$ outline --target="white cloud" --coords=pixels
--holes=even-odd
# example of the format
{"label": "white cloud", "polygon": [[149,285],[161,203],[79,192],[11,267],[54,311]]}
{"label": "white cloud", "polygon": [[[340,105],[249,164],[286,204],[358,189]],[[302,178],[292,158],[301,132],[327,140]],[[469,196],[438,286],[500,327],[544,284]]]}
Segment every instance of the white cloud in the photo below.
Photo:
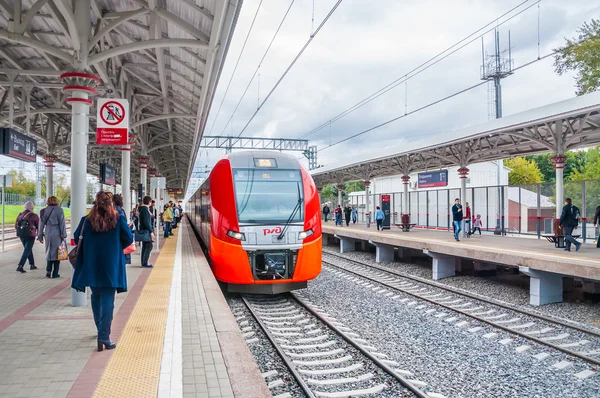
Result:
{"label": "white cloud", "polygon": [[[327,23],[246,130],[243,136],[257,136],[298,138],[412,69],[429,58],[496,18],[522,1],[508,1],[460,0],[449,2],[434,0],[408,2],[345,0]],[[267,93],[276,82],[309,37],[311,30],[312,0],[297,0],[260,69],[260,93],[255,79],[229,126],[225,128],[233,111],[289,4],[285,1],[265,0],[211,135],[238,135]],[[488,119],[488,89],[485,85],[334,147],[319,152],[320,164],[346,160],[366,147],[388,146],[420,137],[484,122]],[[412,110],[480,82],[481,40],[476,41],[408,82],[408,112]],[[550,58],[520,70],[502,82],[504,115],[511,114],[575,96],[573,75],[557,76]],[[402,84],[379,98],[309,137],[320,148],[405,113],[405,85]],[[544,55],[564,42],[564,37],[573,37],[577,27],[600,11],[600,4],[587,0],[544,0],[540,5],[540,54]],[[538,7],[534,7],[500,27],[501,45],[505,49],[510,28],[515,67],[535,59],[538,54]],[[245,0],[207,125],[212,125],[259,0]],[[316,1],[314,26],[318,26],[336,0]],[[211,164],[222,156],[222,152],[214,150],[207,155],[205,150],[198,164]],[[493,33],[484,36],[485,48],[493,52]],[[530,0],[523,8],[535,1]]]}

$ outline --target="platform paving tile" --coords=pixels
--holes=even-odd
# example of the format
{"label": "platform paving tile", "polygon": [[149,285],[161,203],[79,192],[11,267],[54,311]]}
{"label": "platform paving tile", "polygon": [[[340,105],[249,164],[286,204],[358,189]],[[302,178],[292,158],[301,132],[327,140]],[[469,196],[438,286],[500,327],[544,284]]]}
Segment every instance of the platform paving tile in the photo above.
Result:
{"label": "platform paving tile", "polygon": [[[88,300],[88,307],[76,308],[71,306],[70,275],[70,266],[66,261],[61,264],[61,278],[49,279],[45,277],[45,265],[44,246],[36,243],[34,248],[37,270],[30,270],[26,267],[27,273],[23,274],[15,272],[17,262],[21,254],[21,247],[16,247],[0,255],[0,348],[0,397],[45,397],[54,398],[67,396],[95,349],[96,332]],[[133,255],[134,266],[127,266],[128,286],[133,286],[141,273],[141,268],[135,266],[139,261],[139,255]],[[117,295],[115,313],[117,313],[127,294]]]}
{"label": "platform paving tile", "polygon": [[182,283],[182,341],[183,390],[184,396],[230,397],[234,396],[222,355],[206,296],[202,285],[192,246],[191,236],[184,233],[182,245],[183,252]]}

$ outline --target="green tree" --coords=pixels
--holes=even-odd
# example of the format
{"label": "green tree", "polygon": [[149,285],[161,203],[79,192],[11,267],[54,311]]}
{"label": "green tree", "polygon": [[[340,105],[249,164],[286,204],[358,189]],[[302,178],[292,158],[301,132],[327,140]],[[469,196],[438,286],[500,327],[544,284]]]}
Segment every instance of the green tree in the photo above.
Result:
{"label": "green tree", "polygon": [[13,169],[7,173],[12,177],[12,187],[6,189],[6,193],[10,193],[22,195],[26,197],[34,197],[36,193],[36,186],[35,182],[27,178],[21,170],[18,171]]}
{"label": "green tree", "polygon": [[556,73],[561,75],[569,71],[576,71],[576,85],[577,89],[576,94],[581,95],[595,91],[600,89],[600,20],[593,19],[589,22],[585,22],[577,31],[579,35],[575,38],[566,40],[566,44],[562,47],[555,49],[556,53],[554,63]]}
{"label": "green tree", "polygon": [[71,192],[71,188],[68,181],[66,176],[63,174],[58,177],[56,184],[56,190],[55,195],[59,201],[59,205],[62,206],[66,202],[70,201]]}
{"label": "green tree", "polygon": [[[555,182],[555,169],[551,159],[556,154],[550,153],[545,153],[545,154],[526,156],[525,159],[534,161],[537,165],[542,175],[542,182]],[[585,156],[584,152],[567,151],[565,154],[567,157],[567,163],[564,169],[564,179],[568,179],[574,170],[581,169],[585,162]]]}
{"label": "green tree", "polygon": [[534,161],[521,157],[520,157],[505,160],[505,166],[511,168],[509,175],[509,185],[533,184],[542,182],[543,177],[538,166]]}
{"label": "green tree", "polygon": [[345,184],[344,191],[347,194],[354,192],[358,192],[363,191],[365,190],[364,183],[363,181],[355,181],[353,182],[349,182]]}
{"label": "green tree", "polygon": [[585,161],[569,175],[569,179],[573,181],[589,180],[600,179],[600,147],[593,148],[589,148],[586,152],[581,152],[584,157]]}

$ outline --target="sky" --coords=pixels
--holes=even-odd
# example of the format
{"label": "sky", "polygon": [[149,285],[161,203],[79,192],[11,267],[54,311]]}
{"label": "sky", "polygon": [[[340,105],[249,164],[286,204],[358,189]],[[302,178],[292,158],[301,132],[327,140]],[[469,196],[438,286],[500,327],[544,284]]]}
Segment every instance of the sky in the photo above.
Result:
{"label": "sky", "polygon": [[[579,26],[594,15],[600,15],[600,3],[589,0],[529,0],[457,0],[450,2],[440,0],[367,2],[360,0],[343,0],[248,126],[242,135],[283,138],[308,138],[311,145],[318,145],[318,164],[346,163],[363,150],[402,144],[426,135],[449,131],[489,121],[488,84],[481,86],[338,145],[328,146],[333,143],[479,83],[482,60],[482,40],[478,37],[470,44],[366,105],[336,121],[329,123],[332,118],[489,23],[488,31],[498,24],[501,50],[507,50],[509,29],[514,67],[518,67],[547,54],[564,43],[566,37],[574,37]],[[296,0],[259,69],[259,77],[251,78],[292,0],[244,0],[240,15],[209,116],[205,135],[238,135],[307,41],[314,27],[318,26],[335,4],[337,0],[315,0],[313,24],[313,1]],[[574,74],[556,75],[552,56],[519,70],[502,81],[503,111],[504,116],[575,97]],[[219,150],[201,150],[196,166],[211,165],[224,154]],[[493,52],[494,31],[482,36],[486,52]],[[325,128],[304,137],[309,132],[324,123]],[[234,114],[235,109],[250,81],[250,87]],[[521,3],[525,3],[505,17],[498,18]],[[246,37],[247,42],[236,69],[233,73]],[[504,23],[508,18],[530,6],[532,7]],[[248,36],[250,26],[255,15],[257,20]]]}

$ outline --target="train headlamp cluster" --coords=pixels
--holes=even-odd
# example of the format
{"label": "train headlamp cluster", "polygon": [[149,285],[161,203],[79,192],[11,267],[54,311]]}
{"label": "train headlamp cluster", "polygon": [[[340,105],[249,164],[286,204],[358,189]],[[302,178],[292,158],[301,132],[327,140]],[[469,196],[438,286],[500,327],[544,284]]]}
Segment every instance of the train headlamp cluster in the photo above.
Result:
{"label": "train headlamp cluster", "polygon": [[226,235],[234,239],[242,241],[245,241],[245,234],[241,232],[237,232],[232,230],[229,230]]}
{"label": "train headlamp cluster", "polygon": [[298,237],[299,240],[302,240],[314,234],[313,230],[312,229],[308,229],[310,230],[299,232]]}

